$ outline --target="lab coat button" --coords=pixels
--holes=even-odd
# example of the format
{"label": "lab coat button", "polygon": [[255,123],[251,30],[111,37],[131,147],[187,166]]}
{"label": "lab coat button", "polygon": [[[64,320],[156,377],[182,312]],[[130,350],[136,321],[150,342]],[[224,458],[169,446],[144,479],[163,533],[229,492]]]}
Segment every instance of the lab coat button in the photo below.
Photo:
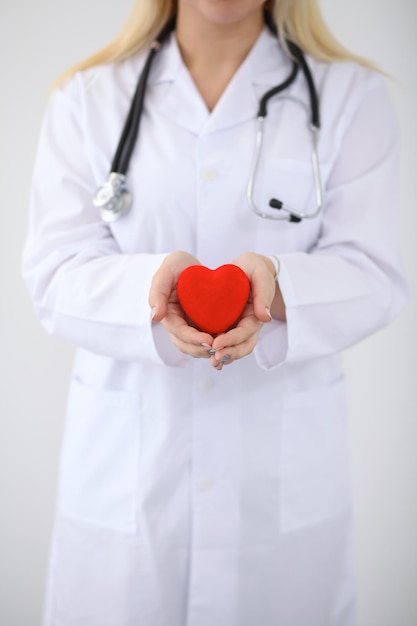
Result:
{"label": "lab coat button", "polygon": [[198,491],[202,492],[206,492],[212,489],[214,485],[214,481],[208,478],[204,478],[200,480],[199,481],[197,485]]}
{"label": "lab coat button", "polygon": [[203,180],[207,182],[211,182],[217,179],[217,173],[213,168],[207,167],[202,170],[201,175]]}
{"label": "lab coat button", "polygon": [[206,379],[202,379],[199,383],[199,389],[201,393],[205,393],[210,392],[214,385],[212,378],[204,378]]}

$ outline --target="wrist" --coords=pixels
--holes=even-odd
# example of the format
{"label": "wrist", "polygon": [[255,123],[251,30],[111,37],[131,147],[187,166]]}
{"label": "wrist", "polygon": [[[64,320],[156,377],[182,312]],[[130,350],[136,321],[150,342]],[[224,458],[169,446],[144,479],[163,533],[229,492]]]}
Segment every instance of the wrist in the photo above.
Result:
{"label": "wrist", "polygon": [[270,308],[273,319],[274,318],[281,321],[286,321],[286,311],[285,304],[283,300],[278,280],[281,266],[280,261],[277,256],[273,255],[264,256],[268,263],[268,268],[273,267],[273,274],[275,282],[275,296],[271,304],[271,308]]}
{"label": "wrist", "polygon": [[274,268],[274,279],[277,280],[279,276],[280,270],[280,262],[277,256],[273,255],[268,255],[267,257],[272,264]]}
{"label": "wrist", "polygon": [[274,255],[261,255],[262,258],[269,271],[270,271],[275,281],[277,279],[279,274],[280,268],[280,263],[278,258]]}

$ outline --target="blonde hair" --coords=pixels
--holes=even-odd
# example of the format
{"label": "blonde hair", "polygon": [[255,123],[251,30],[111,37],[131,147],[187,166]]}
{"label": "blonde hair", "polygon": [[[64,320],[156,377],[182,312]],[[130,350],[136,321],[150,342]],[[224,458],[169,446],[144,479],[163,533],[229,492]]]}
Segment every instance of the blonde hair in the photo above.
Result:
{"label": "blonde hair", "polygon": [[[353,61],[371,68],[376,69],[369,61],[352,53],[340,44],[332,34],[323,20],[318,4],[318,0],[268,0],[265,4],[265,8],[271,11],[281,41],[285,46],[285,38],[289,39],[298,45],[303,51],[319,60],[327,62],[342,61]],[[108,45],[66,71],[56,80],[55,87],[77,72],[99,65],[123,60],[143,49],[147,48],[169,18],[173,16],[176,10],[176,0],[134,0],[130,14],[117,35]]]}

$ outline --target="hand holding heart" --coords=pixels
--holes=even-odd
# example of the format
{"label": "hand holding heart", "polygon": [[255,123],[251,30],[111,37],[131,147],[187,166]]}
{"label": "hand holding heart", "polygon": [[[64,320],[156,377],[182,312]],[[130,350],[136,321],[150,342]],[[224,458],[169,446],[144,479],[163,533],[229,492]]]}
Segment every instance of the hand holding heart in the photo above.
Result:
{"label": "hand holding heart", "polygon": [[[149,296],[149,302],[152,309],[152,318],[154,322],[160,322],[168,332],[172,341],[181,351],[195,357],[208,358],[210,347],[216,351],[210,358],[210,363],[217,368],[220,362],[227,354],[229,363],[250,353],[255,347],[262,324],[271,321],[270,309],[276,295],[276,284],[273,263],[266,257],[253,253],[245,253],[234,260],[232,264],[243,270],[249,281],[251,292],[238,322],[234,328],[217,336],[197,329],[190,322],[179,302],[177,291],[177,285],[180,276],[187,267],[202,265],[195,257],[185,252],[174,252],[166,257],[153,279]],[[201,272],[211,272],[206,268],[201,267]]]}

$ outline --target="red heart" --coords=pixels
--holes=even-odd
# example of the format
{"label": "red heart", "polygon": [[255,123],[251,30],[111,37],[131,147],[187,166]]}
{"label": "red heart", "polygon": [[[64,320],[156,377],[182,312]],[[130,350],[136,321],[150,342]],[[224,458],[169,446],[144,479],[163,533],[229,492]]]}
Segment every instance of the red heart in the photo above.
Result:
{"label": "red heart", "polygon": [[225,264],[213,270],[201,265],[196,265],[186,268],[180,275],[177,286],[177,293],[179,301],[185,313],[197,328],[212,335],[224,332],[234,326],[238,320],[248,300],[250,288],[250,283],[245,273],[237,266],[230,264]]}

